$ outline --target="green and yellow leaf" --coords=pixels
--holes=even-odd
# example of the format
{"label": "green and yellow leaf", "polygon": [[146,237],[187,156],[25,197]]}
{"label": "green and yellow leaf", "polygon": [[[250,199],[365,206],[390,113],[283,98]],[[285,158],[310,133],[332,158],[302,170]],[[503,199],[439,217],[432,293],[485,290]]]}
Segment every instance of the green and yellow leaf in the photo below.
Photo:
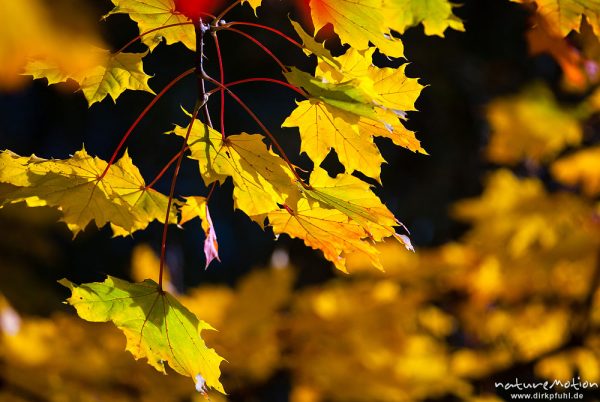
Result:
{"label": "green and yellow leaf", "polygon": [[403,57],[403,46],[401,41],[391,35],[392,29],[402,33],[409,27],[423,22],[426,35],[436,35],[443,36],[444,31],[448,28],[464,31],[463,23],[452,13],[452,5],[446,0],[354,0],[311,0],[310,5],[312,18],[316,31],[330,23],[344,44],[349,44],[351,48],[361,51],[367,50],[370,42],[387,56],[396,57]]}
{"label": "green and yellow leaf", "polygon": [[[191,158],[198,160],[201,174],[206,185],[210,184],[215,181],[224,182],[228,176],[232,178],[234,185],[234,190],[233,194],[236,208],[241,210],[261,225],[265,213],[278,208],[276,204],[284,204],[289,195],[297,191],[294,175],[282,159],[266,147],[263,136],[256,134],[247,134],[231,135],[225,138],[218,132],[197,120],[192,128],[188,142],[191,152]],[[177,126],[172,132],[180,136],[185,136],[187,128]]]}
{"label": "green and yellow leaf", "polygon": [[161,290],[155,282],[148,279],[140,283],[130,283],[110,276],[103,282],[76,285],[65,279],[58,282],[70,289],[73,295],[66,301],[75,308],[79,316],[87,321],[98,322],[112,321],[125,335],[127,339],[126,349],[137,359],[146,358],[149,364],[157,370],[165,373],[164,361],[168,363],[171,368],[180,374],[191,377],[200,392],[205,392],[204,385],[224,393],[224,389],[219,380],[220,374],[219,365],[223,359],[214,350],[207,347],[201,337],[201,330],[213,329],[210,325],[200,320],[171,295]]}
{"label": "green and yellow leaf", "polygon": [[344,214],[351,220],[361,225],[372,239],[381,242],[384,238],[396,235],[394,227],[400,225],[396,218],[371,190],[369,184],[352,175],[346,174],[339,174],[333,178],[323,169],[315,168],[310,177],[310,189],[305,190],[308,195],[324,206],[336,209]]}

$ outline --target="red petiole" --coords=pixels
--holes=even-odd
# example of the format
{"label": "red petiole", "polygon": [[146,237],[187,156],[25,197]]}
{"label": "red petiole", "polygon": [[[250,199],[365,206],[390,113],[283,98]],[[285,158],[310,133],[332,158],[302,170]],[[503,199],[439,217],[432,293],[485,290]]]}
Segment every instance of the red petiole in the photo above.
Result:
{"label": "red petiole", "polygon": [[178,76],[165,86],[154,98],[139,115],[123,136],[120,142],[115,150],[112,155],[105,169],[102,174],[98,177],[98,181],[99,180],[103,179],[106,175],[110,167],[114,162],[119,152],[122,148],[128,138],[143,118],[162,96],[172,87],[178,82],[182,79],[191,74],[196,70],[193,68],[184,72]]}

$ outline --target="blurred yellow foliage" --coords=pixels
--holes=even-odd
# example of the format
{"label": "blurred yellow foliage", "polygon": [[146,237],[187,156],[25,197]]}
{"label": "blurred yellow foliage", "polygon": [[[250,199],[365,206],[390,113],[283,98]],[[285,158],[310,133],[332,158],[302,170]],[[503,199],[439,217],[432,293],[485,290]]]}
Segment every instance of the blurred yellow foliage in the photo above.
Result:
{"label": "blurred yellow foliage", "polygon": [[490,161],[503,164],[513,165],[523,160],[527,160],[537,163],[545,163],[566,147],[579,145],[582,137],[582,131],[575,113],[558,104],[548,88],[538,85],[527,89],[518,95],[493,100],[488,106],[487,113],[492,132],[487,151],[487,156]]}
{"label": "blurred yellow foliage", "polygon": [[[55,18],[55,14],[59,15],[63,7],[59,4],[53,6],[59,12],[51,13],[45,2],[38,0],[20,0],[18,1],[0,1],[0,62],[0,89],[15,89],[28,82],[29,78],[21,76],[24,67],[28,60],[33,57],[48,60],[60,68],[67,71],[82,71],[97,65],[99,61],[97,55],[89,52],[90,43],[102,48],[102,43],[91,27],[78,25],[76,30],[67,28],[65,24]],[[81,6],[66,9],[64,16],[74,20],[82,13]],[[81,22],[86,18],[80,18]]]}
{"label": "blurred yellow foliage", "polygon": [[584,193],[592,198],[600,193],[600,169],[599,165],[600,159],[600,146],[595,147],[590,147],[558,160],[552,164],[552,173],[555,178],[562,183],[574,187],[579,185]]}

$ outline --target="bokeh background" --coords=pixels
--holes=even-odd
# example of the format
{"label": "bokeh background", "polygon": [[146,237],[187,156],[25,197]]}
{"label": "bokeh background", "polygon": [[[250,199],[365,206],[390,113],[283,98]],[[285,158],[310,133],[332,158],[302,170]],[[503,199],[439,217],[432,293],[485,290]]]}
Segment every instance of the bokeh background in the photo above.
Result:
{"label": "bokeh background", "polygon": [[[416,254],[396,244],[382,245],[384,274],[358,259],[349,260],[350,276],[338,272],[318,253],[283,235],[277,241],[233,207],[230,182],[216,190],[210,204],[221,260],[204,269],[203,232],[198,221],[169,232],[167,259],[172,287],[198,316],[219,330],[203,336],[229,362],[221,364],[228,397],[210,393],[212,401],[509,401],[510,395],[493,384],[498,381],[576,380],[600,382],[599,284],[600,102],[600,46],[587,23],[565,38],[550,29],[533,7],[504,0],[464,0],[454,11],[464,21],[465,32],[447,30],[444,38],[425,35],[420,25],[403,34],[408,75],[427,85],[407,120],[429,155],[414,154],[384,141],[378,142],[388,163],[382,167],[382,186],[375,190],[410,231]],[[124,351],[124,337],[110,325],[83,323],[62,303],[68,292],[55,281],[64,277],[76,282],[102,281],[106,274],[136,280],[155,277],[162,225],[156,223],[128,238],[111,238],[110,230],[89,228],[74,239],[52,210],[11,205],[0,210],[0,401],[201,401],[190,380],[173,374],[162,376]],[[116,104],[106,100],[89,108],[83,96],[70,84],[47,86],[45,81],[16,75],[20,48],[32,44],[0,16],[0,60],[4,65],[0,82],[0,147],[24,155],[63,158],[84,146],[91,153],[108,160],[126,130],[152,98],[151,94],[127,91]],[[196,83],[191,77],[175,86],[140,124],[126,145],[145,178],[152,178],[179,149],[180,144],[162,133],[187,120],[181,108],[192,109]],[[96,37],[115,50],[137,35],[136,25],[124,14],[99,19],[113,8],[111,1],[38,1],[50,23]],[[236,93],[249,104],[293,156],[300,150],[296,131],[279,127],[294,105],[294,92],[260,83],[236,87]],[[254,76],[279,76],[277,65],[246,40],[226,31],[220,36],[227,82]],[[181,72],[193,66],[193,55],[181,45],[161,46],[144,60],[152,89],[159,90]],[[265,0],[258,13],[261,22],[294,36],[286,16],[306,22],[304,2]],[[310,69],[314,62],[271,33],[247,28],[287,64]],[[185,161],[178,183],[179,195],[207,193],[193,161]],[[227,133],[260,131],[237,104],[226,101]],[[254,13],[247,5],[232,11],[226,19],[255,21]],[[206,66],[211,75],[219,76],[214,49],[209,45]],[[167,193],[171,177],[166,174],[156,188]],[[325,162],[330,173],[341,169],[333,156]],[[324,34],[333,52],[341,50],[334,37]],[[378,56],[380,66],[404,64]],[[292,162],[310,167],[307,157],[297,156]],[[594,401],[598,392],[584,390],[585,400]],[[35,15],[18,22],[23,33]],[[131,51],[145,51],[139,43]]]}

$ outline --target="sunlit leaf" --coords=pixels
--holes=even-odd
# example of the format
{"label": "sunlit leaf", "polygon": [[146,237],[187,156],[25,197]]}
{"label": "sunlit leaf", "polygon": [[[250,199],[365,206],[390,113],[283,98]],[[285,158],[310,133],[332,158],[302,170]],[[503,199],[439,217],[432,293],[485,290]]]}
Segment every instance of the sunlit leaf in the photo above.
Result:
{"label": "sunlit leaf", "polygon": [[415,110],[415,102],[423,87],[416,79],[406,77],[404,65],[397,69],[375,67],[372,62],[373,49],[362,52],[350,49],[343,55],[334,59],[339,63],[340,69],[326,61],[320,60],[316,70],[316,77],[293,68],[286,76],[291,83],[305,89],[312,98],[299,103],[297,107],[283,123],[283,127],[299,127],[301,139],[301,151],[305,152],[318,166],[333,148],[336,152],[340,161],[349,173],[357,170],[372,178],[379,180],[380,166],[384,161],[373,141],[373,136],[381,136],[389,138],[396,144],[417,152],[426,153],[411,131],[406,130],[401,121],[405,116],[406,111]]}
{"label": "sunlit leaf", "polygon": [[298,127],[300,131],[301,143],[301,152],[305,152],[318,167],[333,148],[336,152],[339,160],[346,168],[347,172],[359,171],[378,180],[380,175],[380,166],[384,160],[370,135],[362,135],[358,128],[359,117],[345,111],[313,99],[300,102],[297,107],[285,121],[282,127]]}
{"label": "sunlit leaf", "polygon": [[339,67],[339,63],[324,46],[324,43],[320,43],[316,41],[314,37],[305,32],[300,24],[290,19],[291,24],[298,35],[301,38],[305,53],[309,54],[313,54],[317,56],[321,59],[331,63]]}
{"label": "sunlit leaf", "polygon": [[[234,185],[234,193],[235,207],[241,210],[260,224],[264,219],[263,214],[278,208],[277,204],[283,204],[290,194],[297,191],[293,174],[283,160],[266,147],[263,136],[256,134],[245,134],[233,135],[223,138],[221,134],[199,121],[195,121],[188,142],[191,152],[191,158],[199,161],[200,171],[205,183],[210,184],[215,181],[223,182],[227,177],[232,177]],[[185,136],[187,128],[176,127],[173,132],[178,135]]]}
{"label": "sunlit leaf", "polygon": [[370,117],[375,116],[374,106],[371,103],[371,95],[364,91],[360,86],[359,81],[353,82],[331,83],[292,67],[289,72],[284,74],[287,80],[295,86],[304,88],[311,96],[339,109],[358,115]]}
{"label": "sunlit leaf", "polygon": [[346,174],[340,174],[333,178],[324,170],[317,167],[311,174],[310,181],[311,189],[305,190],[307,194],[321,203],[342,212],[352,220],[362,225],[372,239],[379,241],[396,234],[394,227],[401,225],[388,209],[371,190],[369,185],[356,177]]}
{"label": "sunlit leaf", "polygon": [[370,236],[361,225],[355,222],[349,221],[348,216],[344,213],[336,209],[323,208],[317,205],[312,205],[306,198],[302,198],[293,206],[284,205],[284,208],[268,213],[269,222],[276,234],[284,233],[294,238],[302,239],[307,246],[322,251],[326,259],[332,261],[336,267],[342,271],[346,272],[345,259],[343,255],[353,253],[363,253],[369,257],[374,267],[383,270],[378,257],[379,253],[374,246],[365,240]]}
{"label": "sunlit leaf", "polygon": [[165,373],[164,361],[168,363],[171,368],[180,374],[191,377],[197,384],[204,381],[207,386],[224,393],[224,389],[219,381],[220,373],[219,363],[223,360],[213,349],[208,349],[200,336],[201,331],[212,327],[199,319],[168,293],[162,291],[154,281],[150,280],[134,284],[110,276],[103,282],[76,285],[65,279],[59,282],[73,292],[67,302],[76,308],[78,315],[87,321],[98,322],[112,321],[127,337],[127,350],[131,352],[136,359],[146,358],[149,364],[159,371]]}
{"label": "sunlit leaf", "polygon": [[109,96],[115,101],[126,90],[141,90],[155,94],[148,85],[148,81],[151,77],[143,71],[142,59],[147,53],[125,53],[111,54],[101,49],[95,49],[91,51],[100,62],[98,65],[84,70],[70,71],[63,69],[58,65],[50,61],[36,60],[29,62],[25,68],[25,74],[32,75],[34,79],[46,78],[49,84],[61,83],[71,79],[77,82],[89,105],[102,101],[105,97]]}
{"label": "sunlit leaf", "polygon": [[386,11],[381,0],[359,0],[355,1],[345,0],[311,0],[310,5],[312,18],[316,33],[330,22],[343,43],[347,43],[353,48],[364,50],[369,47],[369,42],[373,43],[382,53],[392,57],[403,57],[403,43],[398,39],[392,37],[389,29],[386,25],[384,16]]}
{"label": "sunlit leaf", "polygon": [[177,11],[173,0],[111,0],[116,7],[103,17],[104,19],[113,14],[127,14],[138,26],[140,34],[168,25],[188,23],[189,24],[176,26],[158,30],[142,37],[142,42],[148,46],[151,52],[164,38],[166,45],[182,42],[185,46],[191,50],[195,50],[196,45],[194,28],[187,17]]}
{"label": "sunlit leaf", "polygon": [[[3,204],[21,202],[25,201],[32,206],[46,205],[58,208],[62,215],[62,219],[76,235],[93,220],[99,228],[110,222],[115,235],[126,235],[146,227],[153,220],[164,221],[167,208],[167,197],[152,189],[146,189],[144,180],[127,153],[118,161],[110,167],[104,177],[100,178],[107,165],[102,159],[88,155],[85,150],[81,150],[67,160],[47,160],[34,157],[26,159],[6,150],[0,160],[0,169],[5,173],[0,179],[14,187],[0,195]],[[175,212],[173,208],[171,220],[175,222]]]}

